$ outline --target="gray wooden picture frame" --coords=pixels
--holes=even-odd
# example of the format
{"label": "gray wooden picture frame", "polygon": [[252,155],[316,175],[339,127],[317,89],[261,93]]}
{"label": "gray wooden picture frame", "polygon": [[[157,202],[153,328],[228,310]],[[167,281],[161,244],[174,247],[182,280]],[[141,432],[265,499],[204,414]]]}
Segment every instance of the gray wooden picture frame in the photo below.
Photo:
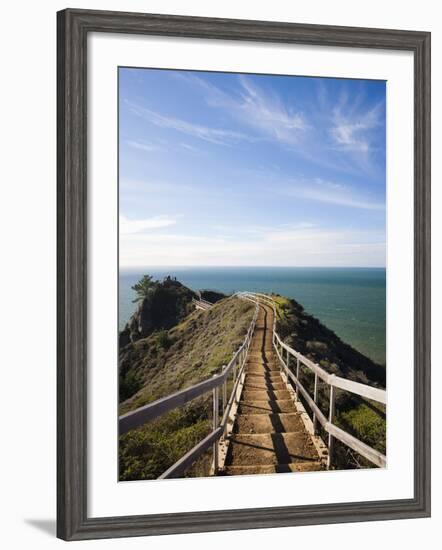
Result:
{"label": "gray wooden picture frame", "polygon": [[[189,17],[68,9],[57,13],[58,85],[57,134],[58,279],[58,347],[57,444],[58,448],[57,475],[57,533],[60,538],[70,540],[182,533],[425,517],[430,516],[430,33],[424,32]],[[414,58],[414,297],[414,498],[401,500],[260,508],[182,513],[92,518],[87,516],[87,199],[87,39],[89,32],[99,32],[299,44],[412,51]]]}

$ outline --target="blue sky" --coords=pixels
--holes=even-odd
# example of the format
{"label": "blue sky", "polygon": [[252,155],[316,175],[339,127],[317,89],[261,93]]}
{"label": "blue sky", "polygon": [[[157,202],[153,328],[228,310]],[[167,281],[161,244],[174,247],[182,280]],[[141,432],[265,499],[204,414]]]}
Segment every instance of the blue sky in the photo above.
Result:
{"label": "blue sky", "polygon": [[385,266],[386,247],[385,100],[385,82],[377,81],[119,68],[119,130],[120,268],[155,266]]}

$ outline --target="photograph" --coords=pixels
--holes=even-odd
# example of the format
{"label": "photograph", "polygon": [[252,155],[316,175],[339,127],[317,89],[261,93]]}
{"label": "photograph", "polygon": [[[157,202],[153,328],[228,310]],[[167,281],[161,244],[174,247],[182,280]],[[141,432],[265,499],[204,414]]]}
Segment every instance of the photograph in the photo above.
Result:
{"label": "photograph", "polygon": [[442,214],[442,154],[431,155],[442,148],[442,28],[436,2],[402,3],[316,0],[302,3],[183,0],[99,2],[99,10],[80,0],[68,8],[62,0],[40,3],[25,1],[3,5],[3,94],[1,123],[4,130],[2,244],[3,373],[2,539],[5,550],[56,550],[85,541],[88,550],[116,549],[195,550],[343,549],[434,550],[442,538],[442,492],[432,488],[442,485],[442,439],[433,433],[442,425],[442,371],[431,333],[442,334]]}
{"label": "photograph", "polygon": [[333,476],[336,470],[387,468],[386,362],[386,81],[294,75],[235,73],[119,66],[118,71],[118,189],[119,218],[118,347],[119,481],[269,474]]}

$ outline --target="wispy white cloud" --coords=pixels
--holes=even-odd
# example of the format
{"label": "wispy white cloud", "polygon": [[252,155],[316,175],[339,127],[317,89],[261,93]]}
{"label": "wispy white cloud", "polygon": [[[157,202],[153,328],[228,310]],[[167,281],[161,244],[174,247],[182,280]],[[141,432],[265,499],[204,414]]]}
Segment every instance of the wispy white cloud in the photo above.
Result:
{"label": "wispy white cloud", "polygon": [[[211,228],[215,231],[221,232],[226,235],[232,235],[236,238],[244,235],[248,237],[265,234],[272,234],[276,229],[274,226],[262,224],[217,224]],[[309,222],[297,222],[295,223],[281,224],[277,230],[280,231],[296,231],[300,229],[311,229],[317,226],[316,224]]]}
{"label": "wispy white cloud", "polygon": [[304,199],[326,203],[352,208],[370,210],[385,210],[385,203],[373,200],[356,192],[353,187],[323,180],[319,178],[309,181],[292,182],[284,185],[278,189],[283,194],[294,197]]}
{"label": "wispy white cloud", "polygon": [[205,92],[205,99],[210,106],[224,108],[232,118],[246,126],[252,127],[260,132],[264,138],[278,141],[282,143],[292,145],[299,141],[299,137],[309,126],[303,114],[294,110],[292,106],[285,105],[278,95],[266,93],[255,84],[246,75],[239,75],[238,77],[241,88],[240,93],[232,94],[226,92],[209,83],[205,80],[195,75],[189,74],[181,74],[179,78],[199,88]]}
{"label": "wispy white cloud", "polygon": [[368,110],[363,111],[352,108],[337,106],[333,109],[330,133],[337,147],[345,151],[355,152],[365,154],[369,153],[373,149],[371,130],[381,126],[383,122],[383,103],[379,103]]}
{"label": "wispy white cloud", "polygon": [[[120,178],[120,206],[125,215],[120,220],[120,258],[122,267],[153,265],[202,265],[385,266],[384,198],[382,185],[372,183],[383,182],[382,145],[385,104],[372,105],[382,94],[363,97],[356,86],[344,83],[339,97],[340,83],[325,83],[317,96],[313,84],[309,93],[287,81],[277,85],[271,79],[234,75],[230,78],[215,78],[175,72],[175,77],[182,79],[181,87],[174,83],[183,100],[182,107],[166,101],[158,108],[134,95],[133,102],[126,101],[124,112],[136,133],[126,134],[126,145],[139,150],[140,165],[132,164],[135,154],[131,154]],[[212,155],[216,146],[235,146],[242,143],[248,145],[241,151],[225,147],[217,147],[217,156]],[[367,177],[369,164],[378,168],[373,177]],[[153,153],[159,149],[170,152],[167,156]],[[184,91],[184,81],[194,88]],[[188,97],[192,98],[191,108],[186,108]],[[173,152],[175,162],[170,166],[170,156]],[[198,101],[197,117],[192,114]],[[255,148],[248,144],[262,142]],[[152,95],[152,101],[162,100]]]}
{"label": "wispy white cloud", "polygon": [[166,216],[156,216],[145,219],[129,219],[123,215],[120,215],[119,220],[119,229],[120,235],[131,235],[148,230],[164,228],[176,224],[176,220]]}
{"label": "wispy white cloud", "polygon": [[194,146],[184,142],[179,143],[175,147],[169,145],[167,148],[165,140],[161,140],[161,143],[155,143],[143,141],[131,140],[126,140],[125,143],[130,147],[134,149],[149,153],[152,152],[166,151],[167,149],[172,150],[177,150],[184,149],[193,153],[201,153],[201,150]]}
{"label": "wispy white cloud", "polygon": [[169,181],[134,179],[127,179],[125,178],[120,180],[120,192],[125,194],[125,196],[132,193],[138,196],[148,196],[152,194],[160,194],[164,196],[172,194],[187,194],[190,192],[197,192],[198,187],[183,183],[181,181],[177,182]]}
{"label": "wispy white cloud", "polygon": [[147,152],[155,152],[163,149],[159,145],[146,142],[142,141],[128,140],[126,140],[127,145],[134,149],[141,150]]}
{"label": "wispy white cloud", "polygon": [[153,233],[128,235],[122,236],[120,261],[123,268],[149,265],[234,266],[278,266],[385,266],[385,239],[382,233],[373,232],[329,230],[317,227],[306,227],[290,228],[277,227],[248,236],[244,235],[234,240],[224,236]]}
{"label": "wispy white cloud", "polygon": [[222,145],[228,145],[245,140],[250,140],[250,137],[243,133],[227,129],[214,128],[186,121],[179,118],[164,115],[135,104],[131,102],[127,102],[131,111],[136,115],[159,127],[164,128],[172,129],[190,136],[196,138],[215,144]]}
{"label": "wispy white cloud", "polygon": [[349,97],[344,87],[340,100],[336,103],[336,97],[330,98],[325,84],[320,84],[317,96],[312,95],[310,104],[300,106],[294,94],[285,100],[275,92],[270,92],[258,86],[257,81],[245,75],[238,75],[239,89],[234,92],[223,90],[195,74],[179,74],[178,78],[202,92],[208,105],[223,109],[228,116],[242,127],[251,127],[260,138],[277,144],[289,151],[321,166],[348,173],[356,173],[362,169],[367,173],[373,172],[370,155],[376,148],[373,143],[374,136],[372,131],[383,124],[383,102],[364,112],[362,94],[357,94]]}
{"label": "wispy white cloud", "polygon": [[194,147],[194,146],[184,142],[182,142],[181,144],[180,142],[180,146],[185,149],[194,153],[199,153],[202,151],[196,147]]}
{"label": "wispy white cloud", "polygon": [[305,118],[300,112],[296,112],[291,106],[286,106],[278,95],[268,95],[255,85],[245,76],[241,75],[239,78],[243,91],[241,101],[236,104],[237,113],[243,121],[261,130],[266,134],[284,143],[292,144],[298,142],[299,134],[309,128]]}

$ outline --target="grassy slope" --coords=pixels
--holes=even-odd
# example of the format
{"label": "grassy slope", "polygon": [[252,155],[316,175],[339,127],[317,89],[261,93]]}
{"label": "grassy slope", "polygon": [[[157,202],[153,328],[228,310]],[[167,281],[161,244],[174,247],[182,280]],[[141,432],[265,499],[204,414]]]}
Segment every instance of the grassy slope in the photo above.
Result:
{"label": "grassy slope", "polygon": [[[205,379],[220,371],[223,364],[227,364],[244,337],[253,315],[253,305],[237,299],[224,299],[207,311],[195,311],[179,324],[168,331],[157,332],[144,339],[138,341],[124,350],[131,364],[130,375],[137,381],[135,394],[120,404],[120,415],[183,388]],[[163,417],[123,436],[120,441],[120,480],[155,479],[210,431],[208,398],[202,398],[191,403],[186,407],[172,411]],[[206,474],[206,463],[194,468],[191,475]]]}
{"label": "grassy slope", "polygon": [[[120,414],[131,410],[209,377],[220,370],[222,365],[226,364],[243,339],[253,314],[253,305],[236,299],[224,299],[207,312],[195,311],[169,331],[158,331],[124,349],[125,359],[131,366],[127,375],[134,380],[134,395],[120,403]],[[210,431],[210,396],[192,403],[123,436],[120,442],[120,480],[155,479]],[[278,330],[285,341],[328,371],[361,382],[381,386],[385,376],[385,370],[343,342],[331,331],[314,318],[305,313],[301,305],[282,297],[274,296],[277,302]],[[336,423],[366,443],[385,453],[385,410],[377,404],[350,397],[348,393],[338,392]],[[344,468],[370,465],[343,446],[336,445],[337,466]],[[208,475],[208,455],[190,470],[187,475]],[[324,413],[328,415],[328,390],[319,387],[319,403]],[[307,370],[301,374],[301,382],[313,393],[313,378]]]}

